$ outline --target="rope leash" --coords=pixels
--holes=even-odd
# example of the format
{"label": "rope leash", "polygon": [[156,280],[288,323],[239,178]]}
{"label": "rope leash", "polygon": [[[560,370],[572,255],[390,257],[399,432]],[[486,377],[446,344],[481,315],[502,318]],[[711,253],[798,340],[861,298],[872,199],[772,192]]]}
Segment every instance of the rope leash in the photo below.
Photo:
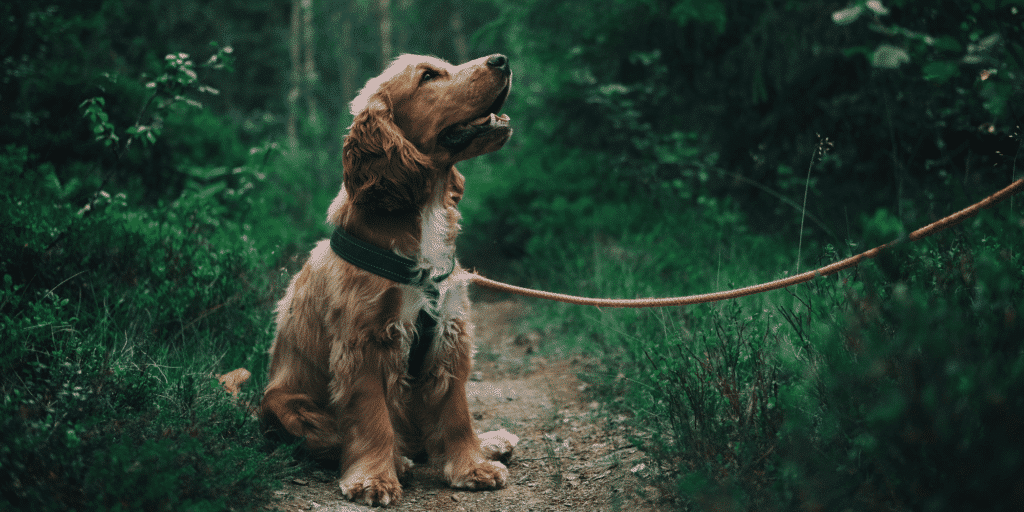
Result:
{"label": "rope leash", "polygon": [[[814,270],[766,283],[725,291],[679,297],[626,299],[592,298],[549,292],[511,285],[489,279],[475,272],[466,272],[470,281],[480,286],[499,291],[572,304],[614,308],[644,308],[674,306],[713,302],[766,292],[806,282],[818,276],[826,276],[857,265],[866,259],[873,258],[882,252],[899,244],[904,239],[897,239],[864,252]],[[977,214],[981,209],[989,207],[1021,191],[1024,187],[1024,179],[1018,179],[1008,186],[984,199],[958,212],[936,221],[910,233],[906,238],[912,241],[916,241],[943,230]]]}

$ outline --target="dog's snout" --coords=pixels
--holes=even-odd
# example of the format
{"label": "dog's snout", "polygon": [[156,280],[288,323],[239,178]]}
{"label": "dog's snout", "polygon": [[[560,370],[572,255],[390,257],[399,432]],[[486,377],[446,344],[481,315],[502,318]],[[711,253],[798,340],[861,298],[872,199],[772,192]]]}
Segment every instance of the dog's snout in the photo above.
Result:
{"label": "dog's snout", "polygon": [[488,66],[496,69],[505,73],[509,73],[510,71],[508,59],[505,55],[500,54],[496,54],[489,57],[486,62]]}

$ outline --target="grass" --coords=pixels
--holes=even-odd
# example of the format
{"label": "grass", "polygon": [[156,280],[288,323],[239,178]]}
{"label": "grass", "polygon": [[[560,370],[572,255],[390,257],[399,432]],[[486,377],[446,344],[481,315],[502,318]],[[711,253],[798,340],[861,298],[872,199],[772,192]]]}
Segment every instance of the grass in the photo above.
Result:
{"label": "grass", "polygon": [[0,414],[5,440],[0,452],[0,508],[43,510],[205,510],[257,508],[282,476],[289,473],[289,449],[267,444],[245,404],[258,399],[258,386],[251,386],[237,404],[218,385],[213,376],[243,365],[257,370],[266,367],[265,351],[272,332],[270,305],[279,290],[263,254],[255,250],[243,223],[223,215],[223,204],[209,201],[200,190],[187,191],[178,201],[153,208],[133,205],[122,195],[109,196],[85,213],[61,198],[59,190],[37,186],[54,175],[51,167],[32,165],[24,152],[8,147],[0,166],[5,184],[2,201],[20,206],[0,212],[4,241],[0,255],[0,340],[0,388],[3,392]]}
{"label": "grass", "polygon": [[[1021,417],[1014,411],[1024,382],[1024,324],[1018,315],[1024,306],[1024,277],[1020,255],[1008,249],[1020,243],[1020,233],[1006,226],[1021,222],[1018,213],[1009,221],[999,211],[962,229],[901,248],[857,268],[782,291],[708,305],[640,311],[595,309],[555,304],[534,307],[536,324],[545,326],[560,339],[549,350],[601,354],[602,362],[579,375],[609,412],[630,416],[634,443],[670,465],[680,498],[693,510],[787,510],[809,508],[864,510],[947,510],[979,506],[994,510],[1012,510],[1013,476],[1024,474],[1024,453],[1009,435]],[[701,240],[714,230],[670,232],[659,223],[648,233],[628,233],[618,237],[591,236],[589,250],[548,255],[543,260],[559,264],[532,272],[541,287],[586,295],[618,297],[677,295],[766,281],[792,257],[763,237],[741,231]],[[891,237],[892,218],[866,217],[865,232]],[[838,260],[837,250],[821,250],[822,263]]]}
{"label": "grass", "polygon": [[[551,333],[559,342],[540,347],[542,355],[594,354],[581,376],[608,415],[629,421],[633,443],[657,457],[689,509],[742,510],[836,509],[863,510],[1013,509],[1024,461],[1018,437],[1024,408],[1024,334],[1020,212],[989,211],[957,231],[906,247],[852,270],[783,291],[702,306],[651,310],[604,310],[559,304],[539,305],[521,328]],[[267,144],[240,167],[193,168],[180,196],[153,204],[60,181],[57,168],[12,145],[0,150],[1,199],[0,244],[0,432],[0,508],[43,510],[210,510],[258,508],[281,479],[294,470],[290,447],[266,444],[244,404],[255,402],[264,383],[274,304],[298,258],[324,232],[295,226],[317,226],[338,185],[304,168],[329,168],[323,154],[298,150],[279,155]],[[499,152],[464,168],[472,193],[463,204],[469,265],[498,253],[508,256],[500,271],[542,288],[601,297],[675,296],[764,282],[795,266],[789,245],[750,231],[751,220],[730,200],[702,192],[711,163],[684,162],[680,179],[658,181],[649,188],[599,179],[591,170],[609,163],[596,153],[541,146],[515,163]],[[881,210],[860,220],[866,246],[898,236],[904,227],[893,215]],[[238,404],[219,389],[211,376],[242,366],[254,372]],[[843,252],[803,240],[802,216],[797,249],[830,262]],[[505,168],[515,164],[532,174],[510,182]],[[511,372],[527,371],[529,358]]]}

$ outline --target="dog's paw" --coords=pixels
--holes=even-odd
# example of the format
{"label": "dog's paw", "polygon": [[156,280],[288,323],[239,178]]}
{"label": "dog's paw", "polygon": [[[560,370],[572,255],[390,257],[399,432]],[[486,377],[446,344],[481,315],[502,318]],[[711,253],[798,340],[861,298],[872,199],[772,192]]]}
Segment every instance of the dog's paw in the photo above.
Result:
{"label": "dog's paw", "polygon": [[397,479],[378,476],[372,476],[358,473],[351,475],[346,475],[339,483],[339,488],[347,499],[356,502],[360,502],[372,506],[386,506],[397,503],[402,497],[401,487]]}
{"label": "dog's paw", "polygon": [[481,442],[480,448],[485,458],[507,464],[511,458],[513,450],[519,441],[519,437],[510,433],[504,429],[483,433],[478,436]]}
{"label": "dog's paw", "polygon": [[411,469],[415,466],[414,462],[410,459],[404,456],[398,455],[395,462],[397,476],[398,475],[400,479]]}
{"label": "dog's paw", "polygon": [[482,460],[478,462],[469,464],[460,464],[450,463],[446,465],[445,475],[451,487],[466,489],[496,489],[505,487],[509,476],[508,470],[505,465],[499,462]]}

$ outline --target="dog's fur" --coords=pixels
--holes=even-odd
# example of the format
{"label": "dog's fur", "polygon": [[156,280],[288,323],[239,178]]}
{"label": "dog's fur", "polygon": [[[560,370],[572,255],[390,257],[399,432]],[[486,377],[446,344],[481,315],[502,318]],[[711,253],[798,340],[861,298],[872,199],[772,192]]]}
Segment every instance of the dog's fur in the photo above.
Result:
{"label": "dog's fur", "polygon": [[[496,116],[509,92],[511,76],[506,57],[496,54],[456,66],[432,57],[402,55],[379,76],[369,81],[351,105],[354,120],[344,144],[344,187],[328,209],[328,222],[364,241],[413,259],[433,277],[457,270],[438,284],[439,296],[434,309],[423,287],[399,284],[354,266],[333,253],[328,240],[319,242],[277,306],[277,334],[270,352],[269,381],[259,408],[266,429],[305,439],[304,445],[314,456],[340,460],[340,488],[347,498],[384,506],[402,497],[398,476],[412,463],[405,457],[424,452],[443,467],[444,477],[454,488],[503,488],[509,475],[505,466],[481,452],[481,442],[473,430],[465,392],[473,349],[466,282],[453,259],[460,215],[456,207],[464,192],[464,179],[453,163],[499,149],[511,136],[507,115]],[[411,377],[406,370],[419,312],[425,307],[438,322],[418,378]]]}

